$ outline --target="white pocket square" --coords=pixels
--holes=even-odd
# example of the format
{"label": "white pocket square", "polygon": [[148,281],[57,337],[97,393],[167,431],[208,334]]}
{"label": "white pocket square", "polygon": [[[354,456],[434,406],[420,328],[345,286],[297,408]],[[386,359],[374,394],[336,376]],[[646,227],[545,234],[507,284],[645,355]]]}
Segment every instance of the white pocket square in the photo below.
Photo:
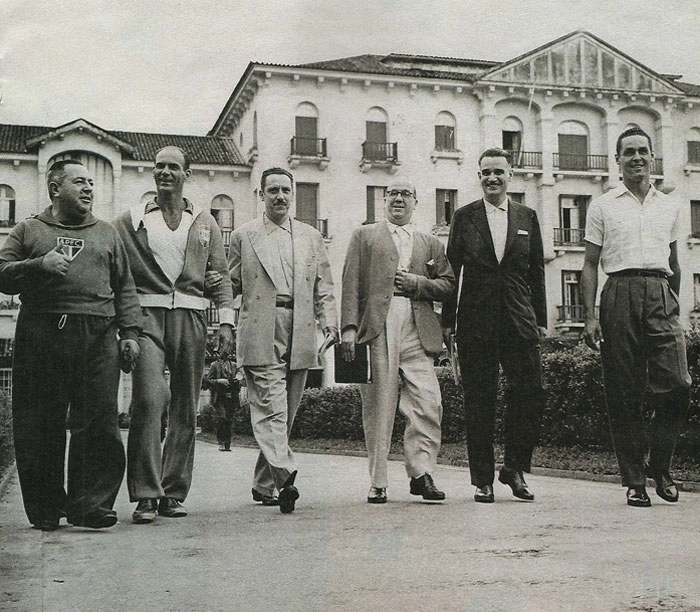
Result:
{"label": "white pocket square", "polygon": [[528,235],[528,231],[527,230],[519,229],[517,231],[517,235]]}

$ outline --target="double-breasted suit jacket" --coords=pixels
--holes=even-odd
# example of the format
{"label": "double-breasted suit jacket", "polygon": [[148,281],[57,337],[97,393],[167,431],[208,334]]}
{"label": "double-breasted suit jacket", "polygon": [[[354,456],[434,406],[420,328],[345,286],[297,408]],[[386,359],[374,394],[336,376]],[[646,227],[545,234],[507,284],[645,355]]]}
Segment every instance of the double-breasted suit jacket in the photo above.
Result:
{"label": "double-breasted suit jacket", "polygon": [[[274,348],[276,288],[272,280],[272,253],[265,249],[262,241],[264,224],[262,217],[245,224],[233,232],[230,243],[229,262],[234,297],[242,293],[242,298],[237,337],[237,358],[239,366],[261,366],[275,363]],[[310,225],[291,219],[291,227],[293,258],[293,321],[291,351],[289,358],[289,369],[307,369],[317,366],[316,319],[322,328],[337,327],[337,314],[329,262],[321,234]]]}
{"label": "double-breasted suit jacket", "polygon": [[490,343],[497,329],[502,326],[506,316],[522,339],[538,342],[538,327],[546,327],[547,322],[543,251],[540,229],[535,211],[511,201],[508,207],[508,228],[504,254],[500,263],[496,256],[483,200],[477,200],[457,210],[452,219],[447,255],[457,277],[463,274],[457,309],[457,290],[443,304],[443,325],[454,329],[456,324],[458,338],[475,344]]}
{"label": "double-breasted suit jacket", "polygon": [[[353,325],[358,331],[357,343],[366,343],[375,339],[384,327],[394,290],[394,280],[399,264],[399,255],[385,221],[374,224],[363,226],[355,231],[349,245],[344,267],[341,312],[341,330]],[[436,237],[415,231],[413,235],[413,248],[408,272],[418,275],[418,285],[415,294],[409,296],[418,333],[423,349],[429,354],[438,354],[442,348],[441,322],[433,307],[433,301],[442,301],[451,295],[454,282],[454,274],[446,258],[441,244]]]}

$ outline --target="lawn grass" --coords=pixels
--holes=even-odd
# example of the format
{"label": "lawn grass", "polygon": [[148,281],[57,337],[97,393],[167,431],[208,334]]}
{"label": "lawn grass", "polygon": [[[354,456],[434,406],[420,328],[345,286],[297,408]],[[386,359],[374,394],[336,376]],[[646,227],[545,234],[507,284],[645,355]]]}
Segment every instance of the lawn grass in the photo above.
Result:
{"label": "lawn grass", "polygon": [[[593,449],[545,447],[537,447],[534,452],[532,463],[533,467],[569,471],[582,472],[596,476],[619,476],[617,461],[613,452],[602,449]],[[358,455],[365,455],[365,446],[363,440],[305,439],[292,438],[291,445],[295,451]],[[677,456],[674,460],[673,477],[680,481],[700,483],[700,458],[694,457]],[[440,449],[439,463],[462,466],[467,466],[467,452],[465,443],[444,443]],[[232,440],[233,446],[257,447],[253,437],[235,434]],[[216,444],[216,438],[213,434],[199,433],[198,439]],[[495,450],[496,464],[501,463],[503,459],[503,447],[497,444]],[[395,455],[401,455],[403,451],[401,443],[393,443],[390,452]]]}

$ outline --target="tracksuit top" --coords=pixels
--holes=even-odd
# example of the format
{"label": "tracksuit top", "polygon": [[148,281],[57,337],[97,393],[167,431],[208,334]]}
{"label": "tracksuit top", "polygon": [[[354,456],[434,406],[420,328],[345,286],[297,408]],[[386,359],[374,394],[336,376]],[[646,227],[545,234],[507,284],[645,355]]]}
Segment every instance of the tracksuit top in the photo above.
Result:
{"label": "tracksuit top", "polygon": [[[0,291],[11,294],[19,293],[22,310],[35,313],[90,315],[102,317],[115,317],[122,338],[136,339],[142,326],[140,309],[126,251],[120,238],[112,225],[96,218],[90,213],[81,225],[63,225],[53,216],[50,205],[42,213],[18,223],[8,237],[0,252]],[[62,277],[42,269],[43,256],[57,247],[71,259],[67,273]]]}
{"label": "tracksuit top", "polygon": [[157,202],[135,206],[113,222],[125,246],[136,285],[141,306],[171,309],[180,308],[195,310],[206,310],[209,304],[209,297],[204,295],[204,276],[208,269],[219,271],[223,277],[221,283],[211,290],[211,298],[219,309],[230,309],[231,323],[233,314],[233,298],[229,271],[220,228],[211,214],[185,200],[187,206],[193,213],[194,218],[189,231],[183,271],[173,284],[158,264],[149,246],[147,231],[142,221],[146,209],[151,209]]}

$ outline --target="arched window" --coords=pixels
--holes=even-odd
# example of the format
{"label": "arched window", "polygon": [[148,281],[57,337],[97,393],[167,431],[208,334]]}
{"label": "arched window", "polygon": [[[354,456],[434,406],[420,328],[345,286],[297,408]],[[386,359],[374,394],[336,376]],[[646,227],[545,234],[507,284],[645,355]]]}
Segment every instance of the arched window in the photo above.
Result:
{"label": "arched window", "polygon": [[16,203],[15,196],[15,192],[13,188],[7,185],[0,185],[0,227],[11,227],[15,225],[15,209]]}
{"label": "arched window", "polygon": [[446,111],[441,111],[437,116],[435,122],[435,149],[439,151],[456,151],[455,138],[455,133],[456,121],[454,115]]}
{"label": "arched window", "polygon": [[226,252],[228,255],[228,248],[230,244],[230,237],[234,227],[234,202],[228,195],[220,194],[213,198],[211,205],[211,213],[214,217],[222,232],[222,236]]}
{"label": "arched window", "polygon": [[691,128],[687,143],[688,155],[688,164],[700,164],[700,129],[696,128]]}
{"label": "arched window", "polygon": [[318,127],[318,111],[315,105],[308,102],[302,102],[297,107],[295,117],[295,136],[292,145],[292,154],[301,155],[316,155],[322,153],[319,150]]}
{"label": "arched window", "polygon": [[222,231],[231,231],[234,226],[234,204],[232,199],[228,195],[220,194],[213,198],[211,205],[211,213],[216,220]]}
{"label": "arched window", "polygon": [[388,143],[388,115],[381,107],[373,107],[369,109],[366,118],[366,140],[363,146],[363,158],[375,161],[385,161],[391,159],[396,159],[395,143]]}
{"label": "arched window", "polygon": [[588,129],[586,125],[577,121],[563,121],[559,126],[557,131],[558,135],[558,168],[568,170],[588,170]]}

